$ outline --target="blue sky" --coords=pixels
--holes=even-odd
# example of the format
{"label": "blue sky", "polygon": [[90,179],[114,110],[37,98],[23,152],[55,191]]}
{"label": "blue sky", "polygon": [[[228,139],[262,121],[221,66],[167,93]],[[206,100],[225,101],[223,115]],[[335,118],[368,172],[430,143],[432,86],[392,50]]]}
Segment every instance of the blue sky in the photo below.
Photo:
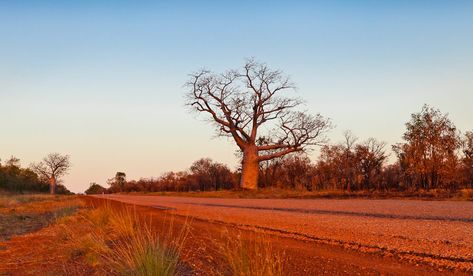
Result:
{"label": "blue sky", "polygon": [[74,167],[64,181],[72,191],[82,191],[93,181],[103,184],[118,171],[125,171],[129,178],[157,176],[166,171],[184,169],[199,157],[209,157],[236,167],[235,147],[231,141],[215,138],[212,127],[185,109],[183,96],[188,74],[203,67],[218,71],[241,66],[247,57],[253,57],[287,73],[298,86],[297,94],[307,101],[307,110],[331,117],[336,127],[330,134],[332,142],[340,141],[343,130],[350,129],[362,139],[374,137],[392,144],[401,140],[405,121],[426,102],[448,114],[461,131],[473,129],[473,2],[469,1],[165,1],[0,1],[0,119],[1,131],[0,156],[4,159],[12,155],[19,157],[25,166],[51,152],[69,153]]}

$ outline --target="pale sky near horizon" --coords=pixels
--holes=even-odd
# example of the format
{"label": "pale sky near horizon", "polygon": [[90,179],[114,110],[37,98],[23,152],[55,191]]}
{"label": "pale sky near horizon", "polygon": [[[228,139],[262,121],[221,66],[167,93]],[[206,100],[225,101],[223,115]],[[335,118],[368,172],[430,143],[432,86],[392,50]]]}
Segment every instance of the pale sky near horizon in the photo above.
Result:
{"label": "pale sky near horizon", "polygon": [[[11,155],[20,158],[24,167],[51,152],[70,154],[73,166],[64,183],[73,192],[83,192],[92,181],[102,185],[118,171],[125,171],[129,179],[158,176],[165,171],[187,169],[196,158],[208,157],[236,168],[235,144],[223,138],[215,138],[212,126],[188,112],[184,105],[185,84],[189,73],[204,67],[217,72],[241,66],[247,57],[252,57],[288,74],[297,85],[299,96],[307,101],[307,111],[331,117],[336,127],[329,135],[332,142],[339,142],[345,129],[349,129],[361,139],[374,137],[390,145],[401,141],[405,122],[426,103],[445,112],[462,132],[473,128],[473,1],[178,1],[0,1],[0,158],[6,159]],[[310,157],[314,160],[318,157],[314,152]]]}

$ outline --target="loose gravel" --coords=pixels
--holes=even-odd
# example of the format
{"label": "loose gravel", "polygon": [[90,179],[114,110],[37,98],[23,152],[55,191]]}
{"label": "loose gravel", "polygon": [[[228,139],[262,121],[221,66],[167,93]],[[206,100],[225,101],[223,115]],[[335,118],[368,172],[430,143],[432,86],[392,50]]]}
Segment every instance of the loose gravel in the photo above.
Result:
{"label": "loose gravel", "polygon": [[250,228],[255,228],[305,239],[309,239],[332,244],[336,244],[349,248],[369,252],[376,252],[387,255],[394,255],[415,262],[424,262],[434,266],[457,269],[473,272],[473,202],[451,201],[389,200],[346,199],[342,200],[326,199],[243,199],[197,198],[154,196],[106,195],[102,196],[127,203],[154,207],[171,213],[190,216],[211,221],[217,221]]}

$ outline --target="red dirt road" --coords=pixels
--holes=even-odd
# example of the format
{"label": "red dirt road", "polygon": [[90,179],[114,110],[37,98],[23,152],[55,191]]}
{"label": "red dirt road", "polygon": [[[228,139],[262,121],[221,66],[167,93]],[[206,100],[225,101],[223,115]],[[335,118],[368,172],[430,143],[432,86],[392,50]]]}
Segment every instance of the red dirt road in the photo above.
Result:
{"label": "red dirt road", "polygon": [[127,203],[151,207],[177,215],[190,216],[206,221],[222,223],[245,229],[260,230],[282,236],[328,244],[356,250],[351,252],[372,252],[386,256],[395,256],[404,260],[403,264],[409,262],[429,264],[439,268],[453,268],[457,271],[473,271],[473,202],[435,201],[401,200],[375,200],[353,199],[348,200],[318,199],[312,200],[290,199],[234,199],[120,195],[104,195],[98,196]]}

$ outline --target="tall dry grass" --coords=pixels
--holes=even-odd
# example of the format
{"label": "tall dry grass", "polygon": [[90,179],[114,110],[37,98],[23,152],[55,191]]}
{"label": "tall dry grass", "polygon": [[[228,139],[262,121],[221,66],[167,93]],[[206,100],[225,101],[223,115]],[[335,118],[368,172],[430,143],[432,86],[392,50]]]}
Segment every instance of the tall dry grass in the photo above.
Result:
{"label": "tall dry grass", "polygon": [[[179,275],[187,269],[180,260],[181,251],[190,227],[187,223],[178,233],[171,230],[173,226],[169,224],[158,227],[150,220],[145,219],[132,208],[117,208],[106,204],[93,209],[82,211],[81,215],[65,218],[63,222],[70,250],[69,254],[73,257],[81,257],[101,274],[124,275]],[[284,275],[284,269],[286,260],[284,253],[274,248],[271,242],[273,238],[259,233],[240,235],[227,230],[217,242],[217,247],[224,263],[223,275],[246,276],[275,276]],[[81,221],[70,222],[71,218]],[[76,225],[81,225],[81,229],[76,229]]]}
{"label": "tall dry grass", "polygon": [[[186,229],[175,235],[172,231],[156,232],[151,220],[148,221],[138,215],[135,210],[128,208],[113,208],[106,204],[83,214],[83,220],[87,222],[86,229],[87,234],[83,236],[84,228],[77,232],[73,229],[65,227],[68,239],[72,243],[72,255],[83,255],[86,261],[93,266],[102,268],[103,272],[122,275],[174,275],[181,265],[179,256],[182,244],[186,236]],[[169,230],[173,226],[168,226]]]}
{"label": "tall dry grass", "polygon": [[168,243],[169,242],[162,241],[149,227],[145,226],[139,232],[135,232],[133,235],[127,236],[112,245],[113,250],[104,257],[109,260],[109,264],[117,271],[125,275],[174,275],[177,269],[179,262],[179,250]]}
{"label": "tall dry grass", "polygon": [[240,235],[233,235],[225,234],[225,241],[220,247],[228,266],[228,271],[231,275],[238,276],[280,276],[284,275],[284,266],[286,259],[283,252],[277,251],[272,245],[271,240],[268,236],[255,234],[244,237]]}

